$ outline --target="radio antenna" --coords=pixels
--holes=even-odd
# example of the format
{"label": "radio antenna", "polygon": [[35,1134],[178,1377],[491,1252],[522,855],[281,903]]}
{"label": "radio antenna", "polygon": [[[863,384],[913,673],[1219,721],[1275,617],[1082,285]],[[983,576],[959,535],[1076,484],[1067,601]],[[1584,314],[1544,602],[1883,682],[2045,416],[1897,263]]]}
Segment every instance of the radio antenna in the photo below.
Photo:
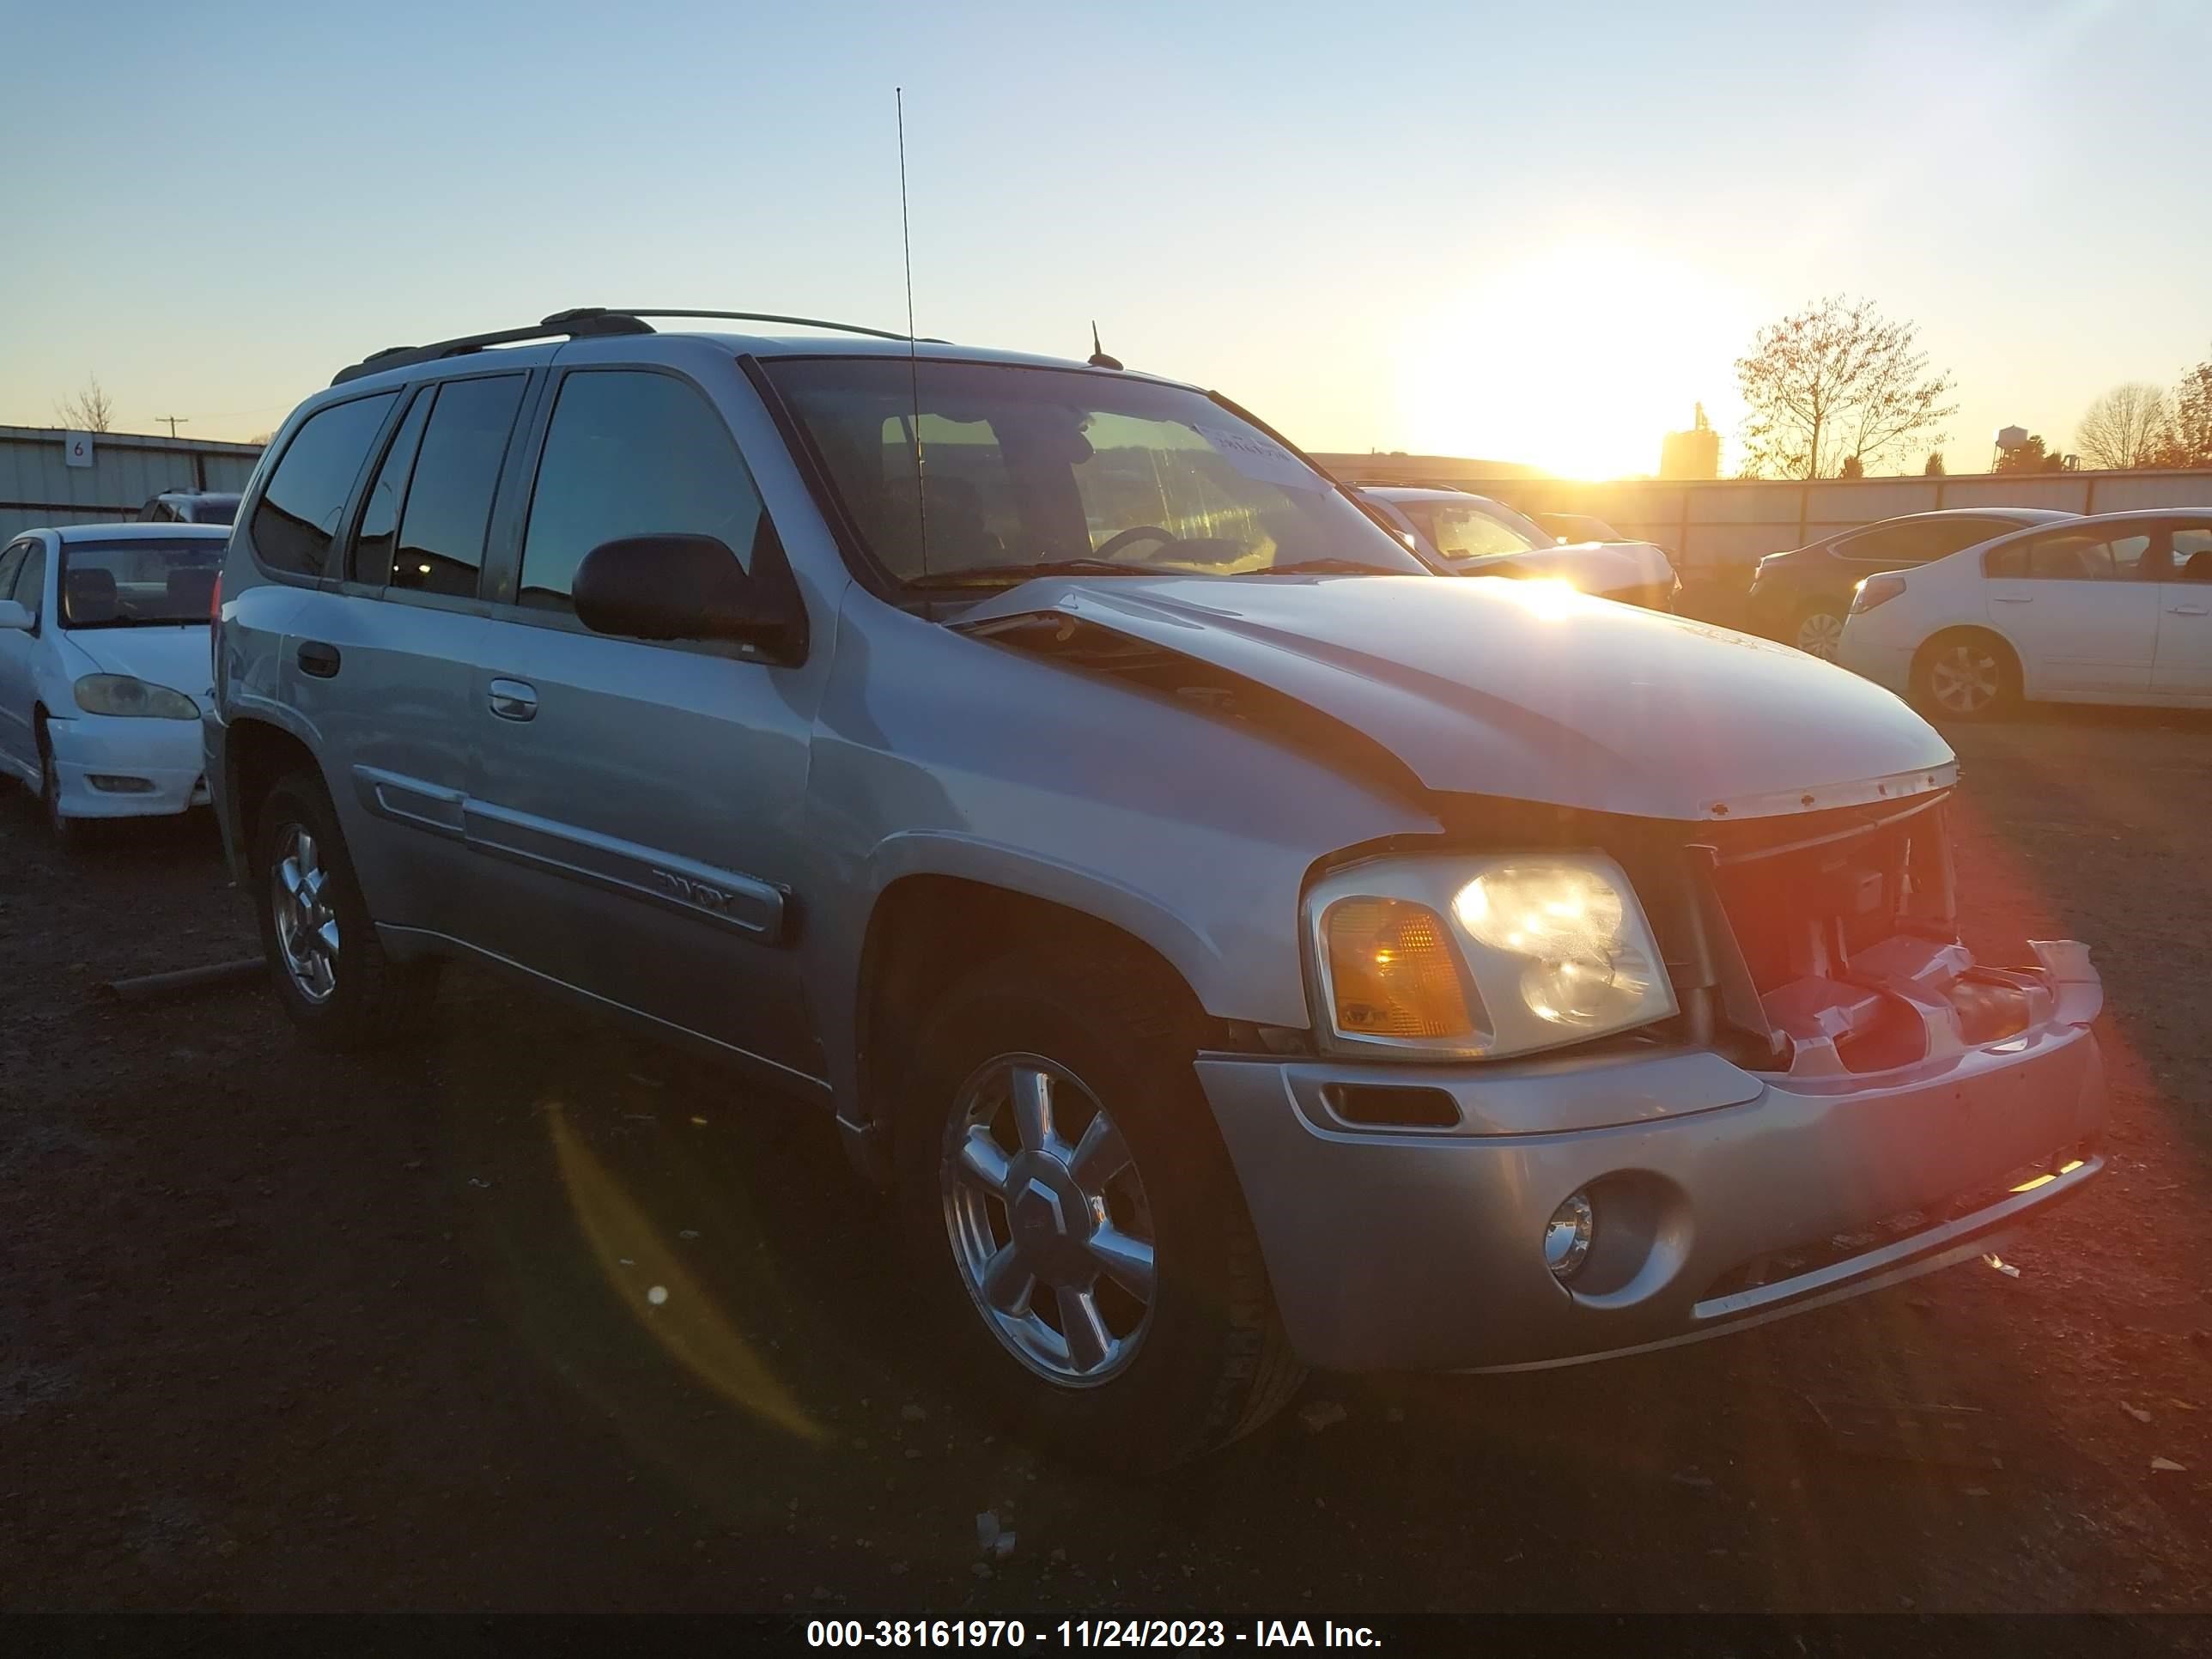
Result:
{"label": "radio antenna", "polygon": [[909,436],[915,477],[921,573],[925,579],[928,573],[927,528],[927,498],[922,439],[921,434],[917,350],[911,266],[911,247],[903,130],[902,88],[895,88],[902,221],[902,252],[908,332],[910,410]]}

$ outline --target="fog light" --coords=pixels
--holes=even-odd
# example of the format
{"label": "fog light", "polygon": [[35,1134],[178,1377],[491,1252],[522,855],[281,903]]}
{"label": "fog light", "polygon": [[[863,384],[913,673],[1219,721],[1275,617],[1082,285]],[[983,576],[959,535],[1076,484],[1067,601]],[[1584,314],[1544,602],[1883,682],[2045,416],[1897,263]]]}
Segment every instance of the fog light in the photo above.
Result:
{"label": "fog light", "polygon": [[111,793],[142,793],[153,792],[155,786],[150,781],[138,777],[118,775],[86,774],[87,781],[94,789]]}
{"label": "fog light", "polygon": [[1546,1263],[1553,1275],[1564,1284],[1578,1272],[1587,1258],[1594,1236],[1595,1217],[1593,1206],[1585,1194],[1575,1193],[1558,1207],[1544,1230],[1542,1241]]}

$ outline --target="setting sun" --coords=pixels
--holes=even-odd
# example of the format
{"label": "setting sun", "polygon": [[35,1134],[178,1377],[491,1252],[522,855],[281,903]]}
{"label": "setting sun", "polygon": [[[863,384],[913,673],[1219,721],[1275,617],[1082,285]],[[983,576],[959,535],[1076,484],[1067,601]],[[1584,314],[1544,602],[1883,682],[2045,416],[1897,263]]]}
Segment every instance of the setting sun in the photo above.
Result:
{"label": "setting sun", "polygon": [[1453,304],[1425,316],[1401,339],[1397,357],[1398,392],[1408,446],[1415,450],[1522,462],[1567,476],[1600,477],[1655,472],[1662,433],[1688,426],[1694,403],[1703,401],[1713,422],[1725,430],[1734,421],[1733,360],[1748,340],[1759,314],[1757,305],[1714,274],[1613,243],[1562,244],[1477,278]]}

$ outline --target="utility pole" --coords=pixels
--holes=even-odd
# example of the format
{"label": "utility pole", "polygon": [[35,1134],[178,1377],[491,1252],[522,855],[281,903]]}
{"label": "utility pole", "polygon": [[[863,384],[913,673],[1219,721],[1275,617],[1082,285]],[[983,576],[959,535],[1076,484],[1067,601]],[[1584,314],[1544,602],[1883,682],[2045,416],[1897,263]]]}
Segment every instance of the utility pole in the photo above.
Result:
{"label": "utility pole", "polygon": [[188,423],[189,417],[168,416],[155,417],[158,421],[166,422],[170,428],[170,436],[173,439],[177,436],[176,428],[179,423]]}

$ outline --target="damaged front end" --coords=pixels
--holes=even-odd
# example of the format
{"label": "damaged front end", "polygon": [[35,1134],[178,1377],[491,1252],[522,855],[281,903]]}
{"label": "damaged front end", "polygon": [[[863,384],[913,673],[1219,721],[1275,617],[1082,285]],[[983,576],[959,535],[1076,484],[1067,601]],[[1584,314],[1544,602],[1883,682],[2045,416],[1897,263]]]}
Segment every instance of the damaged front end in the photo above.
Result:
{"label": "damaged front end", "polygon": [[[1945,790],[1876,806],[1708,825],[1691,840],[1652,825],[1638,838],[1654,914],[1685,1010],[1686,1037],[1729,1049],[1749,1069],[1808,1083],[1932,1065],[2052,1025],[2087,1025],[2101,1009],[2102,988],[2084,945],[2072,941],[2032,942],[2035,965],[2004,969],[1980,965],[1959,938]],[[1673,882],[1653,865],[1680,860]]]}

